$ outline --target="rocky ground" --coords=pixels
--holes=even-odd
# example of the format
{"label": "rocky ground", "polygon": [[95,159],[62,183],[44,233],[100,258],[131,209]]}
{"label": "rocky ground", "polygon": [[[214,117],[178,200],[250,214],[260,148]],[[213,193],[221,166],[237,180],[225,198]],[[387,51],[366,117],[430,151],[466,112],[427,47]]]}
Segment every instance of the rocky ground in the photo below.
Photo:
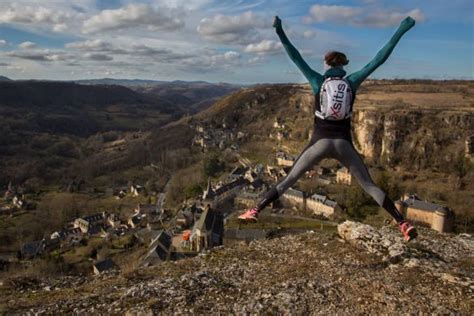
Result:
{"label": "rocky ground", "polygon": [[316,231],[214,249],[197,257],[176,262],[168,262],[154,268],[144,269],[131,273],[118,273],[92,277],[65,277],[54,279],[23,278],[5,280],[0,290],[0,314],[55,313],[91,313],[95,312],[113,314],[136,313],[140,314],[209,313],[292,313],[336,314],[347,313],[361,314],[430,313],[444,314],[451,313],[472,314],[474,307],[473,292],[474,238],[468,235],[440,235],[428,230],[421,230],[420,238],[408,244],[404,243],[395,227],[384,227],[380,229],[354,222],[346,222],[338,226],[338,234]]}

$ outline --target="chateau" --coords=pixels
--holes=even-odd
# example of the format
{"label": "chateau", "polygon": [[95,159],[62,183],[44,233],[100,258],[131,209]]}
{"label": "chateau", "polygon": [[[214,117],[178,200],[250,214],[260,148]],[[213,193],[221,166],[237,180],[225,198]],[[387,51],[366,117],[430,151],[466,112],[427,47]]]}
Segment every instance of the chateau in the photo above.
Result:
{"label": "chateau", "polygon": [[422,223],[441,233],[450,232],[453,230],[454,222],[454,213],[449,208],[433,203],[421,200],[415,195],[411,195],[405,194],[401,199],[395,202],[397,209],[406,216],[406,218],[415,222]]}

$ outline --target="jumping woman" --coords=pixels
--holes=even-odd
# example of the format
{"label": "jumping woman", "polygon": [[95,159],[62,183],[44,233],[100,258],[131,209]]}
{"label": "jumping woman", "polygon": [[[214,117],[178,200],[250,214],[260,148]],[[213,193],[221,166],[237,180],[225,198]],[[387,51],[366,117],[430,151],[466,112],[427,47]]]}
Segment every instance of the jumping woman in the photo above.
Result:
{"label": "jumping woman", "polygon": [[416,230],[403,216],[396,208],[392,200],[378,187],[374,183],[370,176],[367,168],[352,143],[351,132],[351,119],[352,109],[357,90],[365,79],[381,65],[385,62],[402,36],[415,25],[415,20],[410,17],[404,19],[395,33],[389,41],[377,54],[373,60],[360,70],[347,76],[343,66],[347,65],[349,61],[343,53],[334,51],[325,54],[325,66],[327,70],[323,75],[311,69],[288,39],[282,27],[280,18],[276,15],[273,26],[289,56],[308,80],[315,96],[315,107],[314,128],[310,142],[296,159],[292,168],[288,175],[266,193],[262,200],[255,207],[248,210],[237,218],[246,221],[256,221],[260,211],[277,199],[301,177],[308,170],[325,158],[334,158],[346,166],[365,191],[396,220],[406,241],[414,239],[417,235]]}

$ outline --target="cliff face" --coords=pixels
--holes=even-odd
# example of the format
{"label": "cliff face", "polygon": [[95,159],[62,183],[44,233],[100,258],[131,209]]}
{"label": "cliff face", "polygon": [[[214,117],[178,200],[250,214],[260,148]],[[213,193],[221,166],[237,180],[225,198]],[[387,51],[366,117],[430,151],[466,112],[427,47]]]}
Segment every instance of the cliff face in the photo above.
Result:
{"label": "cliff face", "polygon": [[[353,121],[354,141],[362,154],[369,160],[393,163],[406,162],[408,158],[416,169],[427,163],[438,164],[444,162],[448,163],[454,159],[456,154],[462,151],[464,142],[474,130],[474,114],[469,112],[441,111],[423,109],[391,110],[360,109],[355,111]],[[401,161],[403,156],[406,161]]]}
{"label": "cliff face", "polygon": [[[474,86],[472,82],[407,82],[388,81],[365,84],[360,90],[354,105],[353,126],[354,143],[367,160],[377,163],[401,164],[416,169],[427,167],[438,167],[447,165],[466,151],[466,141],[474,132]],[[213,118],[218,121],[225,117],[233,117],[237,128],[244,130],[252,124],[256,125],[247,131],[252,135],[262,133],[262,126],[271,126],[277,116],[289,123],[293,123],[293,128],[305,126],[310,128],[313,120],[314,96],[308,85],[262,85],[242,90],[223,99],[207,111],[201,113],[201,118]]]}

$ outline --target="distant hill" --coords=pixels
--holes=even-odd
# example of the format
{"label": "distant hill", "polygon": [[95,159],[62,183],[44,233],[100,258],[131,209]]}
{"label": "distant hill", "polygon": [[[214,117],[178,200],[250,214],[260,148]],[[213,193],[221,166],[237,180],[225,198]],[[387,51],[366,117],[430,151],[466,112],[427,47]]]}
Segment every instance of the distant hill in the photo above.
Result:
{"label": "distant hill", "polygon": [[123,86],[105,85],[87,86],[69,82],[51,81],[8,81],[0,83],[0,105],[16,106],[25,107],[31,106],[46,107],[75,107],[83,105],[89,105],[103,107],[114,104],[154,104],[163,103],[164,107],[168,106],[171,110],[171,104],[166,104],[166,102],[155,97],[139,93]]}
{"label": "distant hill", "polygon": [[72,134],[78,136],[87,136],[101,131],[116,130],[135,130],[162,124],[180,116],[184,111],[180,106],[158,97],[141,93],[122,86],[104,85],[87,86],[69,82],[39,81],[2,81],[0,85],[0,113],[9,121],[2,124],[5,126],[13,124],[20,133],[28,131]]}
{"label": "distant hill", "polygon": [[134,90],[165,99],[173,103],[179,104],[186,108],[186,111],[192,114],[198,112],[207,108],[223,96],[236,91],[242,88],[242,86],[223,83],[210,83],[202,81],[187,82],[185,81],[172,81],[150,86],[135,87]]}
{"label": "distant hill", "polygon": [[181,107],[185,110],[186,113],[193,114],[205,109],[209,107],[221,97],[225,95],[238,90],[244,86],[224,83],[211,83],[204,81],[185,81],[181,80],[167,81],[148,80],[136,79],[122,79],[104,78],[102,79],[78,80],[75,83],[90,85],[115,85],[124,86],[134,90],[154,97],[158,97]]}
{"label": "distant hill", "polygon": [[[186,114],[210,106],[217,97],[238,88],[227,85],[214,85],[201,82],[192,84],[183,82],[167,83],[157,91],[149,92],[144,89],[132,89],[126,86],[97,84],[87,85],[69,82],[27,80],[29,81],[0,81],[0,185],[8,179],[17,178],[20,182],[33,177],[56,179],[64,175],[64,170],[71,163],[66,160],[80,160],[94,152],[96,145],[128,135],[133,138],[132,134],[136,136],[174,121]],[[127,164],[136,165],[143,162],[142,156],[144,151],[140,150],[129,155],[138,162],[128,159]],[[98,167],[103,165],[94,163]]]}
{"label": "distant hill", "polygon": [[13,81],[9,78],[4,76],[0,76],[0,81]]}
{"label": "distant hill", "polygon": [[166,83],[166,81],[147,80],[139,79],[119,79],[107,78],[103,78],[101,79],[91,79],[77,80],[73,81],[73,82],[81,84],[96,85],[114,85],[131,86],[154,85],[164,83]]}

